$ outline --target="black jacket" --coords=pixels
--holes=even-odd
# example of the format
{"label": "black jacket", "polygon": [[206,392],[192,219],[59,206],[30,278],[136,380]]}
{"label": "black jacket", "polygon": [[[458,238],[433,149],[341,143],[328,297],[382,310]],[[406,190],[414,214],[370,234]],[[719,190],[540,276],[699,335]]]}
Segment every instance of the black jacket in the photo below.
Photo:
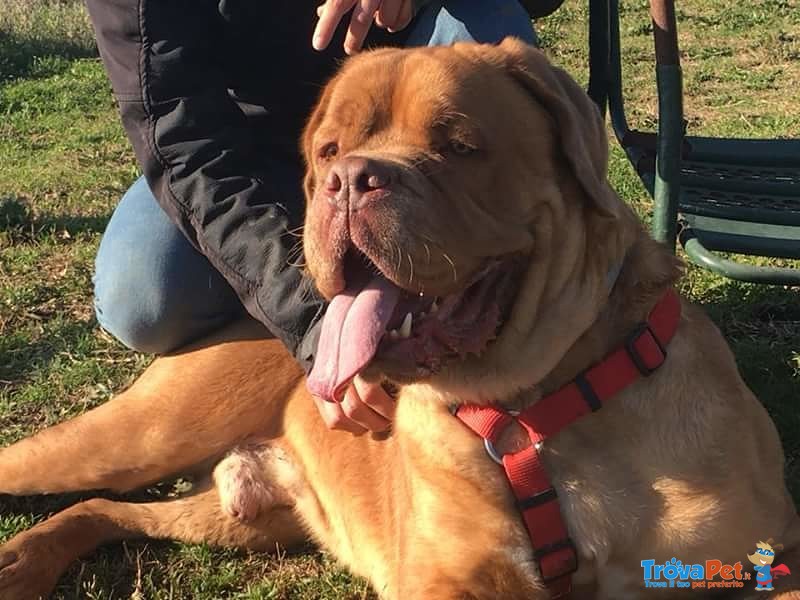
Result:
{"label": "black jacket", "polygon": [[[248,311],[284,343],[308,369],[316,346],[316,324],[325,305],[297,266],[297,236],[288,233],[302,224],[304,203],[301,191],[302,164],[298,151],[299,133],[320,89],[342,59],[343,26],[326,52],[314,52],[310,40],[316,20],[317,0],[87,0],[99,48],[119,104],[122,121],[142,169],[157,200],[187,237],[229,281]],[[369,44],[402,44],[402,34],[390,36],[373,27]],[[296,172],[288,184],[280,184],[270,174],[277,169]]]}

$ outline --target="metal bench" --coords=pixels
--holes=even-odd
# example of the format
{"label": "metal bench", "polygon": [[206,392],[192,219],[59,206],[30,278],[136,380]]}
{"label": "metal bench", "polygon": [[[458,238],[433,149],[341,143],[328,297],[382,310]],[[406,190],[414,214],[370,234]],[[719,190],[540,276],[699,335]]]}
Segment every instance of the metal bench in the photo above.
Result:
{"label": "metal bench", "polygon": [[[590,0],[589,46],[590,54],[590,76],[588,92],[604,114],[608,111],[614,132],[635,170],[654,200],[653,236],[673,248],[679,239],[690,260],[721,275],[738,280],[769,284],[800,285],[800,268],[751,265],[720,256],[718,252],[800,260],[800,140],[788,139],[763,140],[686,136],[676,20],[673,0],[650,0],[655,45],[658,100],[658,129],[657,133],[637,131],[628,126],[623,99],[618,0]],[[562,3],[555,0],[542,3],[530,0],[524,3],[532,15],[541,16],[552,12]]]}

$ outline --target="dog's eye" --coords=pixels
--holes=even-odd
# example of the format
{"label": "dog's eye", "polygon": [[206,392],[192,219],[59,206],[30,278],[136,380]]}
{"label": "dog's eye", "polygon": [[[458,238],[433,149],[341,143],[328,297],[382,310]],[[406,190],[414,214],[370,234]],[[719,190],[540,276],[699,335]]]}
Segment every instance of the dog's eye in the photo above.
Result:
{"label": "dog's eye", "polygon": [[331,142],[322,146],[319,152],[319,157],[325,160],[328,160],[336,157],[338,153],[339,149],[337,142]]}
{"label": "dog's eye", "polygon": [[449,147],[452,152],[458,155],[464,156],[470,154],[475,151],[475,148],[464,142],[463,141],[454,139],[449,142]]}

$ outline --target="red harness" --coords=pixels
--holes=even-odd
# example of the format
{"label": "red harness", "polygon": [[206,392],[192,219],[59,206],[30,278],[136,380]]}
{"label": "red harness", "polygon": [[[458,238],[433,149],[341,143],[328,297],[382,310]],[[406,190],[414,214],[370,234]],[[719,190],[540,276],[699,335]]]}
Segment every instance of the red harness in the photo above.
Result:
{"label": "red harness", "polygon": [[[582,417],[601,408],[605,402],[640,378],[648,376],[660,367],[666,359],[666,347],[677,329],[681,312],[679,296],[670,288],[649,314],[647,321],[640,324],[623,345],[600,362],[577,376],[572,382],[537,402],[518,414],[512,414],[496,406],[462,405],[453,412],[464,424],[484,439],[485,448],[495,462],[503,466],[533,546],[533,555],[538,564],[541,576],[554,598],[566,596],[572,587],[570,577],[578,568],[577,551],[569,535],[560,511],[556,492],[550,481],[539,452],[543,442]],[[514,421],[524,428],[532,444],[519,452],[499,456],[494,447],[503,431]]]}

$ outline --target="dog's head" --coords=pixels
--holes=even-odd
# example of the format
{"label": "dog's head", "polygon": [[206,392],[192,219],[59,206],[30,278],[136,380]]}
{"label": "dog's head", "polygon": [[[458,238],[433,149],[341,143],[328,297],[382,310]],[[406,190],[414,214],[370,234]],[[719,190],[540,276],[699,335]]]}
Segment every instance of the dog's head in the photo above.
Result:
{"label": "dog's head", "polygon": [[512,38],[499,45],[460,44],[455,47],[374,51],[351,59],[327,86],[301,141],[308,166],[305,183],[308,204],[303,246],[309,270],[320,292],[331,302],[324,320],[316,361],[309,382],[313,393],[329,398],[337,397],[352,377],[365,368],[399,382],[427,380],[459,386],[471,396],[501,396],[537,382],[591,323],[608,294],[608,276],[618,267],[629,244],[630,214],[606,182],[607,139],[599,111],[569,75],[551,65],[541,52]]}

